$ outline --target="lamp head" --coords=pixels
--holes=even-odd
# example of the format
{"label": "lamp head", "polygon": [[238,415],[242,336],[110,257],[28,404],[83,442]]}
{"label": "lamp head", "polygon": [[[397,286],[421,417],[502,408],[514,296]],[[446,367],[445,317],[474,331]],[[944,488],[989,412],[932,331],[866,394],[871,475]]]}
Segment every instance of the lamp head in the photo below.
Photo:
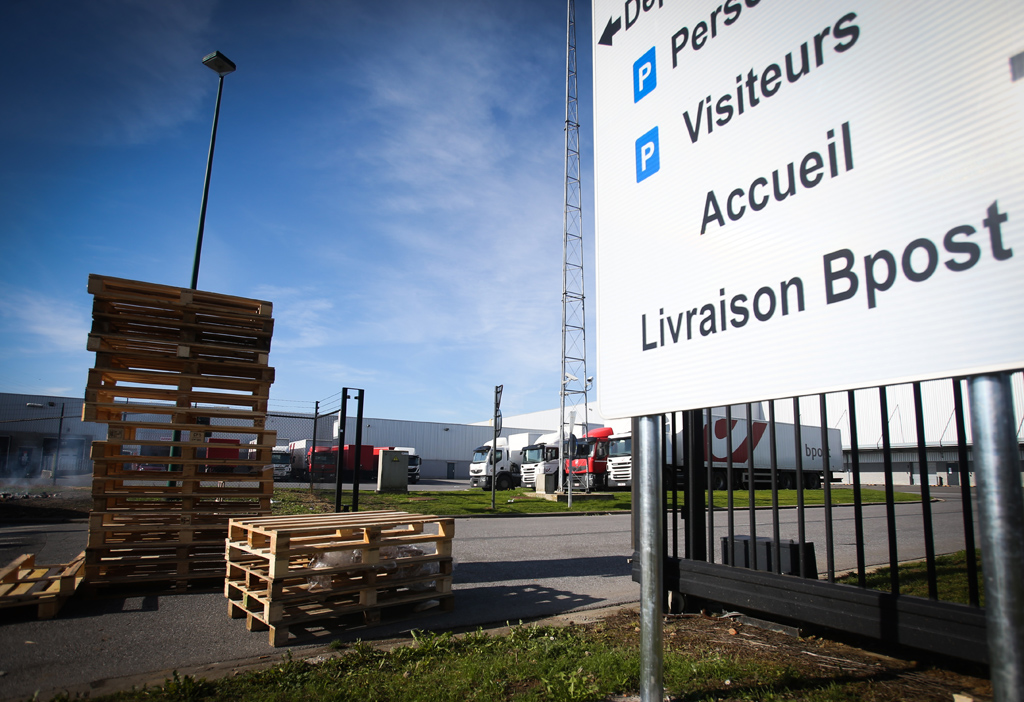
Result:
{"label": "lamp head", "polygon": [[202,63],[216,72],[222,77],[236,70],[236,65],[219,51],[216,51],[204,57]]}

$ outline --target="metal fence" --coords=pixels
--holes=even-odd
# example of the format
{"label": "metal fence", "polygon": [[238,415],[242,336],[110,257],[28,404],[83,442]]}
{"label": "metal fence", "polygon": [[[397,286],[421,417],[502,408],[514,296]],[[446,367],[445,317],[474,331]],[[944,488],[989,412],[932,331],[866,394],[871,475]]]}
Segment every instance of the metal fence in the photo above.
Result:
{"label": "metal fence", "polygon": [[[920,382],[905,388],[886,387],[764,403],[770,456],[768,465],[755,465],[754,450],[747,450],[745,462],[735,462],[736,448],[729,443],[725,465],[713,459],[713,421],[724,413],[731,424],[731,409],[678,412],[663,416],[660,432],[664,487],[664,581],[671,605],[691,610],[709,602],[799,624],[819,626],[978,662],[988,662],[979,570],[970,556],[962,572],[944,573],[966,591],[966,605],[940,599],[937,555],[963,550],[973,555],[977,548],[971,453],[962,378],[946,382],[955,434],[955,463],[956,487],[938,487],[939,479],[929,469],[931,447],[925,420],[927,413]],[[898,502],[890,426],[895,421],[889,398],[909,389],[916,427],[913,445],[899,448],[916,453],[914,491],[920,491],[920,501]],[[803,451],[806,414],[814,414],[823,446],[828,446],[827,429],[844,421],[844,463],[849,473],[841,486],[824,479],[820,490],[809,490],[805,476],[817,471],[837,479],[826,451],[812,460]],[[926,596],[906,595],[898,567],[909,560],[923,563]],[[873,494],[862,484],[861,459],[867,452],[882,463],[882,483]],[[791,447],[796,460],[795,490],[783,490],[778,456]],[[793,424],[793,447],[779,446],[777,428],[780,405]],[[883,417],[878,441],[857,431],[871,422],[858,421],[858,415]],[[755,405],[736,409],[748,426],[743,442],[753,435]],[[869,575],[880,568],[889,569],[883,583],[869,587]],[[1021,380],[1019,372],[1013,379],[1019,408]],[[634,579],[640,581],[638,559],[634,559]]]}

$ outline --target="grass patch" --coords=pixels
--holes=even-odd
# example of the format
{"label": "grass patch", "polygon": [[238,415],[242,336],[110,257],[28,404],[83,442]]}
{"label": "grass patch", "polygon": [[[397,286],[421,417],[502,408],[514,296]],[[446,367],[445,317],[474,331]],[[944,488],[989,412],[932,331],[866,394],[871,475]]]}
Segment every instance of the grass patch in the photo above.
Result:
{"label": "grass patch", "polygon": [[[569,512],[566,502],[554,502],[538,497],[532,490],[518,489],[496,492],[495,509],[491,510],[491,493],[478,489],[469,489],[458,491],[419,491],[406,494],[378,494],[371,490],[359,491],[359,507],[361,511],[376,510],[397,510],[411,513],[458,516],[480,514],[536,514]],[[334,491],[325,489],[293,488],[276,487],[274,493],[273,514],[278,515],[327,513],[334,511]],[[580,499],[573,504],[573,512],[629,511],[631,507],[631,492],[610,492],[611,499],[591,500]],[[833,504],[853,503],[853,490],[849,488],[832,488],[831,495]],[[806,506],[824,505],[824,490],[804,490],[804,502]],[[861,489],[864,504],[884,502],[884,492],[879,490]],[[779,490],[779,506],[792,506],[797,504],[797,490]],[[772,506],[771,490],[756,490],[755,505],[761,507]],[[736,491],[733,496],[735,509],[745,508],[748,503],[747,491]],[[729,496],[723,492],[714,492],[714,500],[716,509],[726,509]],[[895,493],[896,502],[920,500],[919,496],[907,493]],[[347,490],[342,493],[342,505],[351,505],[352,492]],[[683,504],[681,492],[678,504]]]}
{"label": "grass patch", "polygon": [[[640,680],[639,621],[635,611],[624,609],[595,624],[559,627],[518,625],[497,636],[481,631],[458,636],[447,633],[413,633],[413,643],[385,650],[363,642],[333,645],[337,655],[315,664],[287,658],[272,668],[211,681],[175,674],[161,686],[96,698],[106,700],[325,700],[362,702],[491,701],[581,702],[637,694]],[[698,617],[668,621],[664,628],[664,692],[678,700],[805,700],[816,702],[949,699],[954,691],[991,692],[984,680],[945,671],[937,671],[918,663],[872,657],[860,650],[818,639],[799,639],[738,625],[729,620]]]}
{"label": "grass patch", "polygon": [[[937,594],[939,600],[964,604],[969,604],[969,594],[967,574],[967,552],[962,550],[954,554],[939,556],[935,559]],[[927,564],[922,561],[898,565],[898,570],[900,594],[928,598]],[[866,588],[890,592],[890,568],[884,567],[866,575]],[[975,550],[975,562],[979,576],[979,594],[980,606],[984,607],[984,581],[982,577],[981,555],[980,550]],[[856,585],[858,581],[856,573],[837,580],[843,583]]]}
{"label": "grass patch", "polygon": [[[833,505],[842,504],[854,504],[854,492],[852,488],[841,488],[831,487],[831,501]],[[880,490],[861,488],[861,499],[863,504],[885,503],[885,492]],[[825,501],[823,489],[809,490],[804,489],[804,505],[809,506],[823,505]],[[796,506],[798,502],[798,490],[778,490],[779,506]],[[772,490],[755,490],[755,507],[767,507],[772,505]],[[739,509],[746,507],[749,502],[748,491],[738,490],[733,493],[734,508]],[[728,494],[720,490],[713,492],[715,508],[726,509],[728,505]],[[921,500],[918,494],[897,492],[894,495],[894,502],[912,502]]]}
{"label": "grass patch", "polygon": [[[536,514],[568,512],[566,504],[539,498],[532,490],[518,489],[496,492],[495,509],[491,510],[491,494],[477,488],[458,491],[419,491],[406,494],[392,494],[361,490],[359,494],[359,511],[380,510],[396,510],[419,514],[452,515],[497,514]],[[303,488],[276,488],[274,494],[273,514],[321,513],[334,511],[334,491]],[[613,499],[575,502],[573,511],[628,511],[630,507],[630,493],[612,493]],[[353,493],[347,490],[342,493],[342,505],[351,505]]]}

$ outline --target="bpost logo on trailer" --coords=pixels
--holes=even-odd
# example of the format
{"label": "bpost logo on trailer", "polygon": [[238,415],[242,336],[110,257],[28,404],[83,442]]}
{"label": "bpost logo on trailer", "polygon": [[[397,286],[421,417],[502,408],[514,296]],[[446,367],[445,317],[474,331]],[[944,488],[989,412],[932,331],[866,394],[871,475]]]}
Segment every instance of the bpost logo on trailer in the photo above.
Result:
{"label": "bpost logo on trailer", "polygon": [[997,0],[982,15],[952,0],[930,3],[926,12],[879,0],[766,3],[748,0],[702,3],[594,0],[595,140],[599,398],[605,416],[636,416],[670,410],[1018,368],[1024,365],[1024,335],[1014,321],[1024,317],[1024,82],[1023,4]]}

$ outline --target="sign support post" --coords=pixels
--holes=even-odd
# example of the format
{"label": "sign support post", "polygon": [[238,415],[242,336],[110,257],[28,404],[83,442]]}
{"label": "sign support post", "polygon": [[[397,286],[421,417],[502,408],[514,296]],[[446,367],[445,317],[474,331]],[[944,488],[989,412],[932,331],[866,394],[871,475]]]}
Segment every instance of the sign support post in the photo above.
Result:
{"label": "sign support post", "polygon": [[497,470],[498,440],[502,427],[502,417],[500,409],[501,396],[503,389],[503,385],[497,385],[495,389],[494,411],[493,424],[494,429],[493,436],[493,441],[490,460],[491,460],[491,508],[493,511],[496,507],[496,492]]}
{"label": "sign support post", "polygon": [[968,382],[975,467],[978,483],[978,496],[986,601],[985,609],[991,678],[996,702],[1009,702],[1024,699],[1024,538],[1024,495],[1021,484],[1021,472],[1010,377],[1007,373],[973,376]]}
{"label": "sign support post", "polygon": [[643,416],[636,421],[639,430],[635,438],[639,460],[637,468],[639,487],[640,532],[639,551],[641,570],[640,627],[640,651],[641,655],[640,690],[642,702],[660,702],[663,698],[663,621],[664,559],[663,527],[664,515],[662,510],[663,488],[663,475],[658,436],[658,416]]}

